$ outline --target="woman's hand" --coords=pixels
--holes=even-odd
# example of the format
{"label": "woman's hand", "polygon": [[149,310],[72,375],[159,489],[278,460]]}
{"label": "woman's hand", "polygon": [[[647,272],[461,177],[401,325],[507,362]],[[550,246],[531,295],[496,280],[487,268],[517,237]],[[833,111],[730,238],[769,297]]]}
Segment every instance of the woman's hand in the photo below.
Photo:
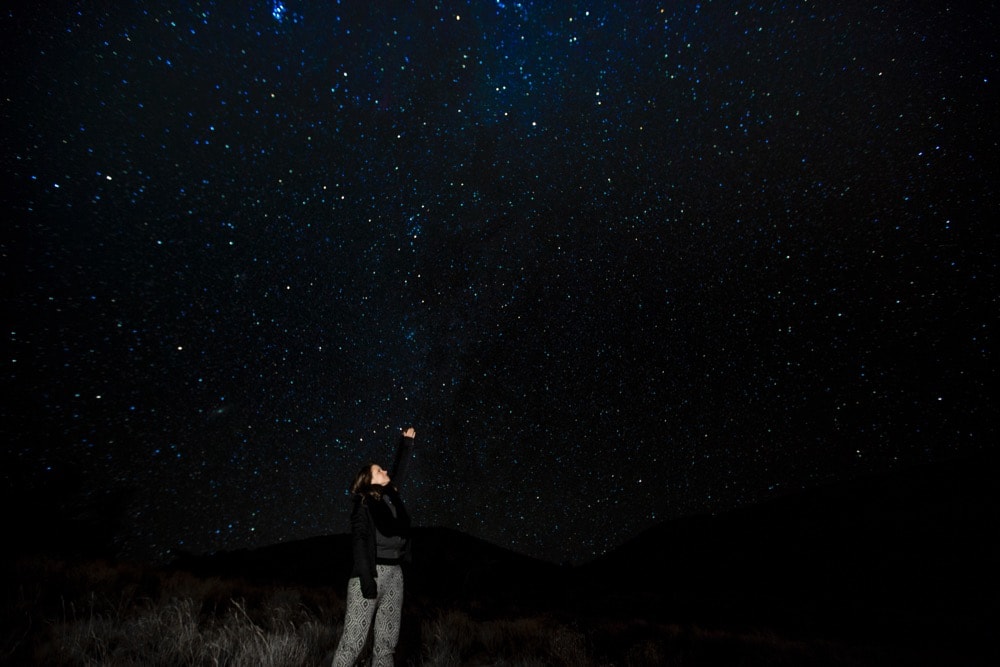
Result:
{"label": "woman's hand", "polygon": [[413,427],[409,427],[403,431],[402,436],[408,438],[414,438],[416,433],[414,428]]}

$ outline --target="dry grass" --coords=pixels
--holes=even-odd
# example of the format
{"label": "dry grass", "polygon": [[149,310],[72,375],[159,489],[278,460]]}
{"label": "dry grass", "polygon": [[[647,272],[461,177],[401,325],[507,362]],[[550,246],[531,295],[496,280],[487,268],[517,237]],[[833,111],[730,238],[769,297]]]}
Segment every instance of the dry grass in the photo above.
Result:
{"label": "dry grass", "polygon": [[426,623],[423,665],[430,667],[455,667],[467,665],[496,665],[586,667],[595,663],[586,655],[586,640],[583,634],[545,618],[538,617],[504,620],[475,621],[463,612],[453,610],[443,612],[435,619]]}
{"label": "dry grass", "polygon": [[159,604],[143,603],[119,613],[103,614],[91,611],[80,615],[72,614],[52,626],[51,639],[36,651],[35,656],[41,664],[138,666],[143,665],[251,665],[272,666],[318,664],[324,655],[316,653],[336,641],[331,626],[320,624],[297,609],[281,606],[260,608],[260,616],[271,619],[265,626],[255,621],[242,603],[235,600],[219,618],[205,617],[201,612],[200,603],[192,598],[180,598]]}
{"label": "dry grass", "polygon": [[[0,665],[106,666],[110,667],[208,665],[275,667],[329,665],[342,626],[344,610],[342,592],[327,588],[263,586],[236,579],[200,578],[185,573],[98,562],[74,564],[38,559],[15,564],[4,579]],[[638,667],[668,665],[673,667],[738,666],[807,666],[938,665],[932,656],[901,655],[818,640],[792,639],[768,631],[711,629],[630,619],[579,618],[562,609],[518,618],[489,617],[487,601],[468,602],[476,614],[419,600],[409,602],[397,663],[432,667],[493,666]]]}
{"label": "dry grass", "polygon": [[321,664],[337,642],[343,612],[343,601],[332,591],[256,586],[240,580],[202,579],[183,573],[159,572],[146,568],[97,562],[73,566],[54,561],[38,560],[17,564],[10,585],[5,589],[4,626],[12,629],[5,634],[0,664],[21,664],[129,666],[226,665],[251,665],[272,666]]}

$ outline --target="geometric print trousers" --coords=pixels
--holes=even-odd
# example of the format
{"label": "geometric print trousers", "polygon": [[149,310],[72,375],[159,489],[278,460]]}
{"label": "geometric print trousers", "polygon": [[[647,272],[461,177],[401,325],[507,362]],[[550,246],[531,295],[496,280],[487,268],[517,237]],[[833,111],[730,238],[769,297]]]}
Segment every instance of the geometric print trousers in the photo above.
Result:
{"label": "geometric print trousers", "polygon": [[377,597],[373,600],[363,598],[358,576],[348,579],[346,609],[343,631],[332,662],[333,667],[352,667],[358,659],[368,639],[369,631],[373,630],[373,650],[372,667],[391,667],[394,663],[394,652],[399,637],[404,586],[401,566],[376,564]]}

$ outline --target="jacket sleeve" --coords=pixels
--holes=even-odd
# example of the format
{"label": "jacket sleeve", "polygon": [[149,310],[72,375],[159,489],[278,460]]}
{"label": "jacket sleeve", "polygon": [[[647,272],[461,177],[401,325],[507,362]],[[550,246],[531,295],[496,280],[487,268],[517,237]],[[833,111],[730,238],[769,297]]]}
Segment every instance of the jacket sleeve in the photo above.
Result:
{"label": "jacket sleeve", "polygon": [[392,483],[397,489],[401,489],[408,473],[414,444],[414,438],[410,437],[401,437],[398,446],[395,460],[392,471],[390,475]]}
{"label": "jacket sleeve", "polygon": [[352,540],[352,552],[355,572],[359,576],[363,597],[373,600],[377,595],[377,588],[375,578],[375,567],[369,552],[369,545],[374,538],[371,534],[371,523],[363,496],[355,496],[351,518]]}

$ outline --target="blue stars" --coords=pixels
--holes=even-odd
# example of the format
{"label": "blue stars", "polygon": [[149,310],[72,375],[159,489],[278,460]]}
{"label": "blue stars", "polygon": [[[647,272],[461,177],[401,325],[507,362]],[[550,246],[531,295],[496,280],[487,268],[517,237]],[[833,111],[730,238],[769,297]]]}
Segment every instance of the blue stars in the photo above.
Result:
{"label": "blue stars", "polygon": [[414,248],[416,240],[419,240],[423,232],[423,227],[419,215],[412,215],[408,217],[406,227],[406,234],[410,240],[410,246]]}
{"label": "blue stars", "polygon": [[276,21],[281,22],[285,19],[287,11],[285,4],[279,0],[275,0],[272,4],[272,16]]}
{"label": "blue stars", "polygon": [[280,0],[273,0],[271,4],[271,15],[275,22],[283,24],[286,23],[299,24],[302,19],[301,15],[294,12],[289,12],[285,3]]}

